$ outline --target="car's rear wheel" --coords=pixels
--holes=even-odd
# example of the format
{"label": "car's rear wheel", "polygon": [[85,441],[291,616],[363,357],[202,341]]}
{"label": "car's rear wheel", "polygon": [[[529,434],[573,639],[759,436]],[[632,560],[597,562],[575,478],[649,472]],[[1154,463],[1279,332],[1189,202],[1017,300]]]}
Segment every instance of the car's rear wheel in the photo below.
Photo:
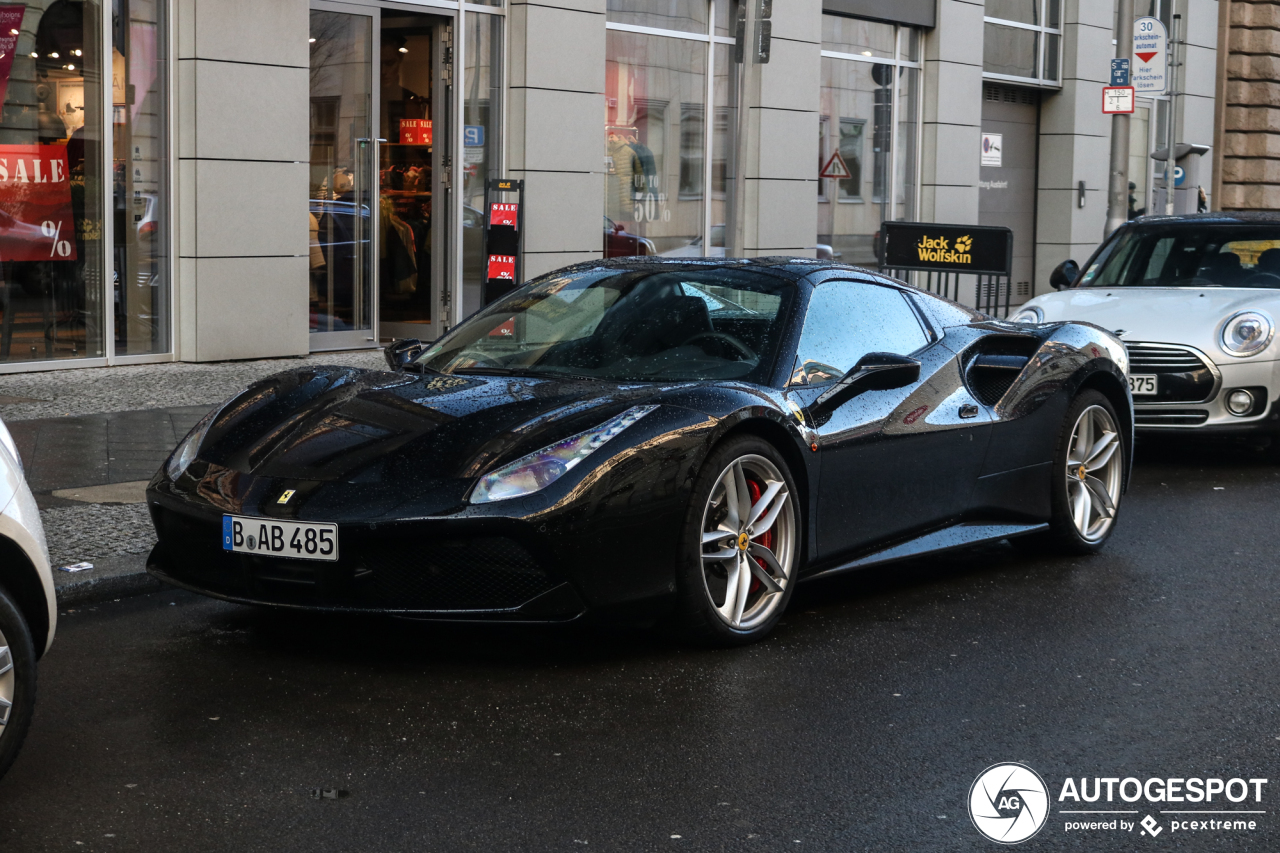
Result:
{"label": "car's rear wheel", "polygon": [[29,728],[33,711],[36,682],[36,657],[33,642],[23,616],[5,590],[0,586],[0,776],[3,776],[15,759]]}
{"label": "car's rear wheel", "polygon": [[754,436],[731,439],[712,453],[699,476],[686,520],[680,570],[681,624],[688,638],[717,645],[736,645],[755,641],[766,635],[777,622],[791,597],[800,557],[800,513],[795,484],[784,460],[772,445]]}
{"label": "car's rear wheel", "polygon": [[1113,531],[1117,520],[1126,467],[1125,447],[1114,408],[1108,399],[1098,391],[1086,390],[1076,397],[1069,408],[1057,446],[1051,480],[1051,510],[1050,529],[1046,535],[1019,544],[1042,544],[1059,551],[1075,554],[1090,554],[1101,549]]}

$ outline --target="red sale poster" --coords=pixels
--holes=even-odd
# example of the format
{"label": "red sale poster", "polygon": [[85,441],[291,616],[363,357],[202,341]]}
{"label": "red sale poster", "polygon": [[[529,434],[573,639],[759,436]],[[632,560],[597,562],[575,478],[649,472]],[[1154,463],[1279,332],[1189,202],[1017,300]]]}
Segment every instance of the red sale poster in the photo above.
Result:
{"label": "red sale poster", "polygon": [[432,122],[428,119],[401,119],[399,122],[400,144],[432,145]]}
{"label": "red sale poster", "polygon": [[513,228],[517,228],[519,205],[514,203],[491,203],[490,222],[490,226],[509,226]]}
{"label": "red sale poster", "polygon": [[498,279],[514,281],[515,277],[515,256],[495,255],[490,255],[488,261],[488,271],[487,278],[491,280]]}
{"label": "red sale poster", "polygon": [[4,101],[12,66],[25,9],[24,5],[2,5],[0,9],[0,104]]}
{"label": "red sale poster", "polygon": [[61,145],[0,145],[0,260],[75,260],[77,256],[66,147]]}

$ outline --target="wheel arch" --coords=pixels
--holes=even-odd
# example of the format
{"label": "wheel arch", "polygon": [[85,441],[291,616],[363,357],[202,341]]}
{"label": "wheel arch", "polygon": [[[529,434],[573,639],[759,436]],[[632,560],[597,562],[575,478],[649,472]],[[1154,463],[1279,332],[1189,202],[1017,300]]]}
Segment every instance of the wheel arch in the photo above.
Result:
{"label": "wheel arch", "polygon": [[9,538],[0,535],[0,584],[10,595],[27,623],[37,654],[42,656],[48,644],[50,626],[49,621],[49,603],[35,566],[22,548]]}

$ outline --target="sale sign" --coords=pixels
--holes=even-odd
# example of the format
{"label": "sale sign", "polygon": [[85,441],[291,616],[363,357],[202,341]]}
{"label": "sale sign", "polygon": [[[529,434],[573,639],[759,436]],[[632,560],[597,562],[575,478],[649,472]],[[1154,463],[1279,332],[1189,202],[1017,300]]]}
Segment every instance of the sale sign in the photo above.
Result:
{"label": "sale sign", "polygon": [[499,279],[513,282],[515,278],[515,257],[503,255],[490,255],[488,259],[488,272],[486,277],[490,280]]}
{"label": "sale sign", "polygon": [[401,119],[399,123],[400,144],[427,145],[432,145],[432,122],[428,119]]}
{"label": "sale sign", "polygon": [[25,5],[2,5],[0,9],[0,103],[3,103],[17,47],[17,43],[25,10]]}
{"label": "sale sign", "polygon": [[490,226],[508,226],[514,228],[518,227],[518,211],[519,205],[514,203],[491,203],[490,222]]}
{"label": "sale sign", "polygon": [[0,260],[75,260],[77,256],[68,164],[65,145],[0,145]]}

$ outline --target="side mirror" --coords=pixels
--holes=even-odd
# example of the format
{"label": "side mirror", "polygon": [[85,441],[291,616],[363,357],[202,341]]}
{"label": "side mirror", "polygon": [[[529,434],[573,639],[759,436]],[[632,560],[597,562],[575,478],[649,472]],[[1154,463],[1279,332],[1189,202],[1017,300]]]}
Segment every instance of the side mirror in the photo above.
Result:
{"label": "side mirror", "polygon": [[833,386],[817,397],[807,410],[810,417],[818,424],[825,423],[834,411],[863,392],[875,390],[889,390],[910,385],[919,380],[921,364],[918,360],[904,356],[888,353],[877,352],[867,354]]}
{"label": "side mirror", "polygon": [[419,339],[404,339],[393,342],[384,348],[384,356],[391,370],[400,371],[420,355],[425,349],[424,345]]}
{"label": "side mirror", "polygon": [[1080,272],[1079,265],[1073,260],[1069,259],[1062,262],[1054,268],[1049,277],[1049,283],[1056,291],[1071,287],[1079,276]]}

